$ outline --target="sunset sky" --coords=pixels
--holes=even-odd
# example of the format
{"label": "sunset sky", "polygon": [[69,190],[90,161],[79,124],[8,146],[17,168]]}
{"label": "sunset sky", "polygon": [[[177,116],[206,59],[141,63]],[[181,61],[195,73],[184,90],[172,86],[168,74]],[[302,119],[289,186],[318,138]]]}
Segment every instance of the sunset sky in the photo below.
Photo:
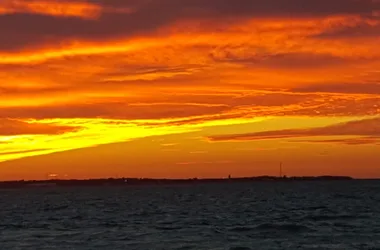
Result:
{"label": "sunset sky", "polygon": [[278,175],[281,161],[286,175],[349,175],[361,178],[380,177],[380,0],[90,0],[86,1],[66,0],[0,0],[0,180],[21,179],[127,177],[179,178],[272,175]]}

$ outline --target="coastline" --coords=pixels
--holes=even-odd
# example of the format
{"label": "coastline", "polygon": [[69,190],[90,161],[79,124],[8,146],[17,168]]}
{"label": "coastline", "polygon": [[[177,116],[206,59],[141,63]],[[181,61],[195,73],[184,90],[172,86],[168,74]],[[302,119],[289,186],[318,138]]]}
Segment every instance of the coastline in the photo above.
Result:
{"label": "coastline", "polygon": [[189,179],[161,179],[139,178],[115,178],[93,179],[61,179],[39,180],[0,181],[0,189],[9,188],[43,187],[69,187],[92,186],[130,186],[153,185],[170,185],[193,184],[229,183],[265,182],[283,182],[316,181],[339,181],[360,180],[347,176],[300,176],[286,177],[264,176],[258,176],[254,177],[228,178],[219,178],[199,179],[195,178]]}

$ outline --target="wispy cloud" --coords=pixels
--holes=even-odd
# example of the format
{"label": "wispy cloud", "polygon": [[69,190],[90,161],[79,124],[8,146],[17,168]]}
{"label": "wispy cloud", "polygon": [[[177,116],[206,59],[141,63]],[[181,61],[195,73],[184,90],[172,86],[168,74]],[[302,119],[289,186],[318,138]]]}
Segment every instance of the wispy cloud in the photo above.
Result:
{"label": "wispy cloud", "polygon": [[100,16],[102,10],[101,6],[84,1],[62,1],[50,0],[46,1],[40,0],[2,0],[0,4],[0,15],[22,13],[26,13],[48,15],[52,16],[65,17],[77,17],[87,19],[94,19]]}
{"label": "wispy cloud", "polygon": [[291,90],[295,92],[314,93],[336,93],[359,94],[363,94],[380,95],[380,82],[375,82],[371,83],[329,83],[323,84],[307,85],[296,87]]}
{"label": "wispy cloud", "polygon": [[48,135],[61,134],[73,131],[77,129],[76,127],[72,126],[67,126],[51,125],[39,123],[30,123],[21,121],[6,119],[2,118],[4,119],[0,119],[0,136],[4,136],[25,135]]}
{"label": "wispy cloud", "polygon": [[297,129],[276,130],[252,133],[240,134],[218,135],[207,137],[208,140],[213,141],[248,141],[263,140],[284,139],[288,139],[306,137],[320,137],[343,136],[349,137],[355,136],[360,138],[329,139],[323,140],[306,140],[309,142],[323,142],[353,144],[360,144],[377,143],[380,139],[380,118],[370,118],[372,119],[357,120],[330,126],[313,128]]}
{"label": "wispy cloud", "polygon": [[314,143],[334,144],[353,145],[376,145],[380,145],[380,136],[375,136],[371,137],[361,137],[353,138],[333,139],[315,140],[309,139],[311,140],[292,140],[297,142]]}

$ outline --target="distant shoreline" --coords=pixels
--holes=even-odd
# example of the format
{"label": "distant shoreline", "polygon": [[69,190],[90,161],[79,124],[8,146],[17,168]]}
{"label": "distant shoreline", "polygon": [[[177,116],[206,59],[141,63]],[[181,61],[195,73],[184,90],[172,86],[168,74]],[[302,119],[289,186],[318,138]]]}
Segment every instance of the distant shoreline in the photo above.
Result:
{"label": "distant shoreline", "polygon": [[264,182],[283,182],[306,181],[337,181],[360,180],[347,176],[312,176],[286,177],[264,176],[259,176],[255,177],[229,178],[209,178],[199,179],[195,178],[189,179],[161,179],[139,178],[118,178],[96,179],[89,179],[85,180],[75,179],[70,180],[62,179],[40,180],[30,180],[26,181],[22,180],[16,181],[0,181],[0,188],[13,188],[36,187],[54,187],[97,186],[121,186],[154,185],[163,185],[196,184],[219,183],[231,183]]}

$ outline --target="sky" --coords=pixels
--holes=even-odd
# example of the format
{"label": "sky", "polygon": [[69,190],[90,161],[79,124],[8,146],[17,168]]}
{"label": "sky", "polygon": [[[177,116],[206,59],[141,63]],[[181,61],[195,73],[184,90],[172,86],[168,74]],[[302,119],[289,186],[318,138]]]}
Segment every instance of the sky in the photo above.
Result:
{"label": "sky", "polygon": [[374,0],[87,0],[0,0],[0,180],[62,178],[140,177],[163,178],[201,178],[234,176],[278,175],[280,161],[286,175],[348,175],[360,178],[380,178],[380,0]]}

